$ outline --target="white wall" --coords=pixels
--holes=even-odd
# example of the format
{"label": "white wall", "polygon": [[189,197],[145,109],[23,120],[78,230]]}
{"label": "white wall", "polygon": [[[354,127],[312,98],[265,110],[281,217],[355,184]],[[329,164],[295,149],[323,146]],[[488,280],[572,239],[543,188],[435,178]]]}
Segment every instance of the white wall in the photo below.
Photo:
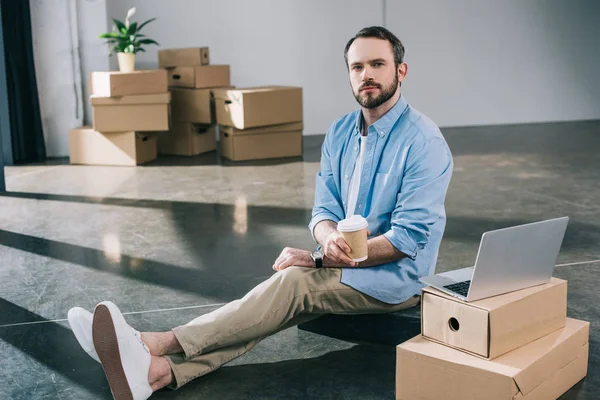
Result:
{"label": "white wall", "polygon": [[66,149],[68,155],[68,130],[82,123],[83,115],[81,96],[79,68],[74,58],[75,56],[72,40],[72,20],[73,12],[72,5],[69,0],[63,0],[50,2],[43,0],[31,0],[31,15],[34,57],[42,123],[46,146],[47,156],[64,155]]}
{"label": "white wall", "polygon": [[[69,60],[70,50],[66,48],[69,31],[64,22],[67,3],[75,3],[82,84],[85,123],[91,122],[86,80],[91,70],[117,69],[115,56],[108,62],[107,49],[97,35],[111,28],[111,17],[123,19],[130,6],[137,6],[136,21],[159,17],[145,28],[145,33],[159,42],[162,47],[210,46],[212,63],[231,64],[233,84],[239,87],[269,84],[299,85],[304,88],[305,134],[323,134],[334,119],[357,107],[350,90],[343,58],[343,49],[348,39],[364,26],[384,24],[405,42],[409,74],[402,90],[410,103],[431,117],[441,126],[458,126],[586,119],[600,119],[600,82],[596,72],[600,63],[600,24],[596,23],[600,10],[600,2],[595,0],[452,0],[411,1],[407,0],[176,0],[31,0],[36,52],[36,69],[43,68],[44,74],[38,74],[43,117],[49,155],[68,155],[66,132],[78,124],[73,78],[77,75]],[[157,68],[157,46],[151,46],[138,57],[137,68]]]}
{"label": "white wall", "polygon": [[443,126],[457,126],[538,122],[600,118],[600,77],[600,0],[513,0],[391,1],[387,2],[387,27],[405,43],[409,74],[403,90],[409,102]]}
{"label": "white wall", "polygon": [[[351,93],[342,51],[348,39],[364,26],[383,24],[382,1],[342,0],[245,0],[225,1],[203,0],[171,0],[168,4],[163,0],[139,0],[135,1],[107,0],[107,15],[123,20],[129,7],[136,6],[135,20],[142,21],[155,16],[159,18],[144,28],[146,34],[160,43],[161,47],[209,46],[212,64],[231,64],[231,82],[238,87],[274,84],[303,86],[305,134],[323,134],[334,119],[354,109],[356,103]],[[157,46],[150,46],[145,53],[138,53],[140,59],[135,64],[140,68],[157,68]]]}
{"label": "white wall", "polygon": [[47,153],[49,157],[68,155],[68,130],[91,122],[91,109],[87,84],[87,77],[92,70],[109,70],[109,65],[106,48],[97,36],[106,30],[106,0],[31,0],[31,12],[34,55],[42,121]]}
{"label": "white wall", "polygon": [[90,73],[94,71],[105,71],[110,69],[108,54],[108,46],[104,44],[104,40],[98,39],[98,35],[109,30],[106,18],[107,14],[107,9],[106,0],[77,0],[77,6],[78,38],[80,51],[79,51],[81,63],[81,73],[83,80],[84,120],[86,124],[92,124],[92,113],[91,104],[89,100],[90,93],[88,83]]}

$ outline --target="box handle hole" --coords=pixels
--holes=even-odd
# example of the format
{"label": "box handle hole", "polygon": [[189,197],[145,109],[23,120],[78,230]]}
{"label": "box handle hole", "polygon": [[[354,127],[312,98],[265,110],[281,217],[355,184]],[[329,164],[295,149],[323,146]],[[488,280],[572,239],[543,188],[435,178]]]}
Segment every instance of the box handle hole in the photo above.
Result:
{"label": "box handle hole", "polygon": [[448,323],[451,330],[455,332],[459,330],[460,326],[460,325],[457,319],[453,317],[449,319]]}
{"label": "box handle hole", "polygon": [[232,101],[230,100],[225,100],[225,104],[232,104]]}
{"label": "box handle hole", "polygon": [[177,80],[181,78],[181,75],[177,74],[173,74],[172,77]]}

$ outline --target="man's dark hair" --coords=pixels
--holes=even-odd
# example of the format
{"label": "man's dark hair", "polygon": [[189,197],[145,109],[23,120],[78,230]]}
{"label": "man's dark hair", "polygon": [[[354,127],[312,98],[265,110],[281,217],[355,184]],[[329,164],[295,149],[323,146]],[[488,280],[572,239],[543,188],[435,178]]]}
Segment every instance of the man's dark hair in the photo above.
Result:
{"label": "man's dark hair", "polygon": [[394,34],[384,27],[378,26],[372,26],[361,29],[353,38],[351,38],[348,42],[345,48],[344,55],[347,67],[349,68],[347,54],[349,49],[356,38],[376,38],[388,41],[391,45],[393,50],[395,66],[397,68],[403,61],[405,50],[402,43]]}

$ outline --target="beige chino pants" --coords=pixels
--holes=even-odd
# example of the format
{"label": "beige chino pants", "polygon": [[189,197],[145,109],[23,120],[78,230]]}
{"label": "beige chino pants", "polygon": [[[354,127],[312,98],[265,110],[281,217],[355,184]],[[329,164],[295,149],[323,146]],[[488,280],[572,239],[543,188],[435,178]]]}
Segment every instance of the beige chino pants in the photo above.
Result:
{"label": "beige chino pants", "polygon": [[196,318],[185,325],[174,328],[173,332],[185,353],[165,356],[171,366],[175,380],[169,387],[176,389],[190,381],[216,369],[249,351],[263,339],[279,331],[310,320],[324,314],[357,314],[394,312],[417,305],[420,297],[415,296],[403,303],[395,305],[387,304],[362,293],[340,282],[341,276],[341,268],[312,268],[290,267],[276,273],[254,288],[241,299],[233,301],[214,311]]}

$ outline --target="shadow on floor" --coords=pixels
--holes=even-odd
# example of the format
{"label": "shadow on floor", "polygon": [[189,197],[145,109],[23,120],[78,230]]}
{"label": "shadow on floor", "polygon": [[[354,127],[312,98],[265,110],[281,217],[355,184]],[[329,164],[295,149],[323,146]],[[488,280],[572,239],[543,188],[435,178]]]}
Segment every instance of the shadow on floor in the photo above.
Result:
{"label": "shadow on floor", "polygon": [[[57,323],[49,322],[47,323],[22,325],[7,327],[0,327],[0,339],[23,353],[26,357],[19,361],[16,357],[11,359],[9,368],[16,376],[12,379],[19,379],[24,377],[25,381],[31,382],[29,375],[34,375],[30,369],[35,367],[26,360],[33,359],[43,364],[53,371],[67,378],[75,385],[80,385],[99,396],[107,394],[108,387],[101,366],[88,356],[79,345],[71,331]],[[47,321],[46,319],[19,306],[0,298],[0,324],[9,324],[15,321],[29,321],[34,322]],[[22,398],[34,398],[21,392]]]}
{"label": "shadow on floor", "polygon": [[395,372],[395,347],[357,345],[349,349],[330,352],[321,356],[312,358],[298,359],[267,363],[227,366],[191,382],[174,392],[160,391],[161,398],[214,398],[215,392],[222,400],[247,399],[304,399],[311,398],[362,399],[394,398]]}
{"label": "shadow on floor", "polygon": [[[496,220],[481,218],[461,216],[455,217],[449,216],[444,234],[444,239],[452,239],[463,242],[479,242],[483,233],[489,231],[530,223],[537,222],[547,218],[511,220],[509,219]],[[600,243],[600,225],[578,221],[570,218],[562,245],[562,250],[580,250],[596,248]],[[561,215],[557,215],[551,218],[563,217]]]}
{"label": "shadow on floor", "polygon": [[[235,207],[231,205],[142,199],[109,198],[69,195],[17,192],[0,193],[0,196],[32,199],[107,205],[130,207],[172,210],[175,220],[186,221],[202,221],[207,217],[212,219],[208,224],[218,223],[225,227],[231,226],[234,222]],[[507,219],[491,219],[461,216],[449,216],[443,238],[457,239],[467,242],[479,242],[483,233],[488,231],[540,221],[546,218],[513,220]],[[294,225],[306,227],[311,217],[311,210],[280,207],[254,206],[249,205],[247,210],[248,216],[248,227],[252,228],[255,224],[284,225]],[[582,222],[571,219],[569,223],[563,244],[563,248],[572,250],[590,248],[600,243],[600,226],[592,223]],[[195,229],[200,234],[203,227],[201,222]],[[563,216],[557,215],[551,218]]]}
{"label": "shadow on floor", "polygon": [[[239,268],[219,268],[209,271],[185,268],[172,264],[168,264],[150,260],[137,258],[122,254],[119,261],[115,261],[114,257],[107,257],[103,251],[95,249],[32,236],[4,230],[0,230],[0,245],[67,262],[137,280],[218,299],[228,301],[241,297],[251,289],[251,281],[256,275]],[[272,270],[268,267],[262,272],[272,274]]]}

